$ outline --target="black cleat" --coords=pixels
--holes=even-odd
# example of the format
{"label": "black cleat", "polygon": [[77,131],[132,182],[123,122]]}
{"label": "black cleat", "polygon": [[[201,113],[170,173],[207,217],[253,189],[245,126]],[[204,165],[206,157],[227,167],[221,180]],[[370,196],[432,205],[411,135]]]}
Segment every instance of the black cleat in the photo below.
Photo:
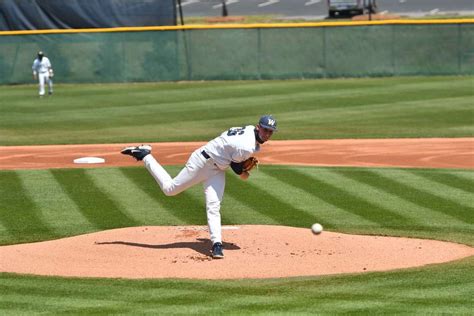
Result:
{"label": "black cleat", "polygon": [[218,242],[217,242],[213,245],[211,253],[213,258],[216,259],[220,259],[224,258],[224,256],[222,248],[222,243]]}
{"label": "black cleat", "polygon": [[140,146],[133,146],[124,148],[121,152],[121,153],[125,155],[129,155],[133,157],[138,161],[140,161],[146,156],[151,153],[152,146],[148,145],[142,145]]}

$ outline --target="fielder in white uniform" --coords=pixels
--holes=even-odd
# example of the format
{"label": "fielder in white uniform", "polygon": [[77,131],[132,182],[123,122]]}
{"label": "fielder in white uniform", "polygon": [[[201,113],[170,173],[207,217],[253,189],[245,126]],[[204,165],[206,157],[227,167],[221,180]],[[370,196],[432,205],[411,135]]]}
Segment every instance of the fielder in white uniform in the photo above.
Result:
{"label": "fielder in white uniform", "polygon": [[41,50],[37,55],[37,57],[34,61],[32,66],[33,74],[33,78],[34,80],[38,79],[39,83],[39,95],[44,97],[45,93],[45,83],[49,84],[48,85],[49,93],[50,96],[53,92],[53,81],[52,83],[53,71],[52,66],[50,60],[47,58]]}
{"label": "fielder in white uniform", "polygon": [[249,177],[249,173],[242,170],[241,162],[247,159],[260,150],[260,145],[269,140],[277,127],[277,121],[270,115],[263,115],[256,126],[251,125],[243,127],[237,127],[231,128],[192,153],[185,166],[176,177],[172,178],[151,154],[151,146],[147,145],[126,148],[121,151],[122,154],[133,156],[138,161],[143,160],[145,166],[156,181],[165,195],[170,196],[176,195],[196,184],[202,183],[205,195],[206,203],[207,220],[211,239],[213,245],[211,252],[213,258],[223,258],[220,208],[225,186],[225,172],[229,167],[244,180]]}

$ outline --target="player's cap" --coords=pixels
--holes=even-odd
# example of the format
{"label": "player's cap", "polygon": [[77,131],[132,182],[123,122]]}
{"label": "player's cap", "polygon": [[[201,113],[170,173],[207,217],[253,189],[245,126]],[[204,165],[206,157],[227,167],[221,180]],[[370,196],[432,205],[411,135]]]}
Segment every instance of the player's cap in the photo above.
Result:
{"label": "player's cap", "polygon": [[39,56],[44,56],[44,53],[41,51],[40,51],[36,54]]}
{"label": "player's cap", "polygon": [[277,129],[277,122],[275,118],[271,115],[265,115],[261,117],[259,121],[259,125],[264,128],[270,129],[276,131]]}

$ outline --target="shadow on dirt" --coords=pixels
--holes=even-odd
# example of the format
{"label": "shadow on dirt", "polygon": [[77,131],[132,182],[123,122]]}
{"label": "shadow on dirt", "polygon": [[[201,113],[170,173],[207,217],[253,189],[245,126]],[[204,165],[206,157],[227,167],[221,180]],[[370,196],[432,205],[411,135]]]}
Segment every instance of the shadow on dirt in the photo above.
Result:
{"label": "shadow on dirt", "polygon": [[[206,256],[211,256],[210,250],[212,245],[210,239],[199,238],[194,242],[178,242],[167,244],[158,245],[150,244],[137,243],[133,242],[121,241],[99,242],[95,242],[96,245],[124,245],[129,246],[146,248],[155,249],[169,249],[188,248]],[[224,250],[237,250],[242,248],[233,243],[223,242],[223,246]]]}

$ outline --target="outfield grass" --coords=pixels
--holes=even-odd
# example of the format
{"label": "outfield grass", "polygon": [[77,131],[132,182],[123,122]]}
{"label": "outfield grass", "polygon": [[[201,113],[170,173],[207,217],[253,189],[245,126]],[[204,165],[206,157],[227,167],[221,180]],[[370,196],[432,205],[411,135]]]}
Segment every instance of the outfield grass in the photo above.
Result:
{"label": "outfield grass", "polygon": [[[0,87],[0,145],[127,142],[208,140],[230,126],[252,123],[264,112],[276,114],[281,132],[276,134],[276,139],[325,138],[457,137],[473,135],[473,77],[404,78],[284,81],[144,84],[120,85],[58,85],[56,94],[50,98],[37,99],[35,86]],[[472,314],[474,291],[474,256],[457,262],[396,271],[350,275],[264,280],[215,281],[88,279],[28,276],[0,273],[0,311],[1,315],[50,314],[86,315],[95,314],[315,314]],[[327,168],[262,165],[248,182],[242,182],[229,171],[222,213],[224,224],[271,224],[307,227],[317,221],[332,231],[353,233],[418,237],[458,242],[474,246],[473,205],[474,178],[472,170],[453,169],[355,168]],[[205,225],[204,199],[199,185],[173,198],[164,196],[143,167],[122,168],[26,170],[0,171],[0,245],[53,239],[119,227],[146,225]],[[181,166],[166,166],[170,174],[176,174]]]}
{"label": "outfield grass", "polygon": [[401,78],[264,81],[170,83],[148,84],[73,85],[57,85],[54,97],[38,98],[36,86],[1,86],[0,145],[88,143],[104,143],[208,140],[229,127],[256,123],[261,113],[273,113],[279,121],[280,132],[275,135],[275,139],[383,138],[405,137],[461,137],[474,135],[473,112],[473,96],[474,77],[428,77],[412,78]]}

